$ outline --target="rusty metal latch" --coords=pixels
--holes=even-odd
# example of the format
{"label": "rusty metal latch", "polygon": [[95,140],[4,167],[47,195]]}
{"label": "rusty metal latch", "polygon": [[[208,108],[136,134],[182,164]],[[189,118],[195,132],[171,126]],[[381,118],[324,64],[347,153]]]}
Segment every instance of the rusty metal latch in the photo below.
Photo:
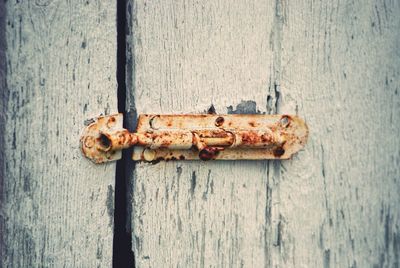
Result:
{"label": "rusty metal latch", "polygon": [[304,147],[308,137],[308,128],[304,121],[295,115],[212,115],[208,114],[168,115],[139,115],[136,133],[132,133],[122,127],[123,118],[122,113],[108,116],[101,116],[87,126],[81,138],[81,148],[84,155],[96,163],[111,161],[120,159],[122,154],[120,150],[134,146],[132,160],[158,161],[163,160],[200,160],[221,159],[225,160],[244,159],[287,159]]}

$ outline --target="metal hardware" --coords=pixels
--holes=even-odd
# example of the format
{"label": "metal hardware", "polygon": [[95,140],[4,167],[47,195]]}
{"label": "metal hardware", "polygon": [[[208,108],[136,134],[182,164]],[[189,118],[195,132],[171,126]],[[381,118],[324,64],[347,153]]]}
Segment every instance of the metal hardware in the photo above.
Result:
{"label": "metal hardware", "polygon": [[121,150],[133,146],[133,160],[155,161],[166,160],[203,160],[220,159],[224,160],[245,159],[287,159],[304,147],[308,137],[308,128],[304,121],[298,117],[293,115],[218,115],[201,114],[175,115],[140,115],[138,120],[137,131],[132,133],[122,127],[122,113],[108,116],[102,116],[86,127],[81,138],[81,148],[84,155],[96,163],[117,160],[121,158]]}

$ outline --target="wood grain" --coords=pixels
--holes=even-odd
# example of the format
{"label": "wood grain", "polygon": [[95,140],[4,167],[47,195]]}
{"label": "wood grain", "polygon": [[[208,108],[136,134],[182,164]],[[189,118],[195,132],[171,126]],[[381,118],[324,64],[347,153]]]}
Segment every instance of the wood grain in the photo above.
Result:
{"label": "wood grain", "polygon": [[395,267],[399,267],[400,243],[399,125],[400,115],[399,82],[400,10],[398,1],[322,1],[318,2],[258,1],[164,1],[159,3],[137,0],[127,5],[131,31],[128,36],[128,108],[139,113],[203,113],[212,103],[218,112],[240,112],[295,113],[306,119],[310,127],[310,142],[302,152],[289,161],[187,162],[162,162],[155,165],[139,163],[132,174],[132,235],[137,267]]}
{"label": "wood grain", "polygon": [[96,166],[82,157],[79,146],[79,137],[85,119],[104,113],[116,112],[117,100],[115,75],[116,69],[116,18],[115,3],[107,1],[44,1],[7,1],[5,5],[6,70],[2,70],[6,78],[6,87],[2,89],[4,96],[3,105],[4,142],[0,161],[3,165],[1,186],[1,267],[110,267],[112,262],[113,217],[115,164]]}
{"label": "wood grain", "polygon": [[272,191],[279,191],[277,213],[280,217],[281,243],[273,252],[272,260],[280,267],[400,267],[400,154],[400,100],[398,91],[400,87],[400,31],[400,3],[396,1],[369,1],[327,1],[308,3],[282,3],[279,10],[279,19],[282,25],[281,42],[281,89],[282,93],[281,112],[298,112],[305,117],[311,130],[310,141],[306,150],[292,161],[282,162],[279,187]]}

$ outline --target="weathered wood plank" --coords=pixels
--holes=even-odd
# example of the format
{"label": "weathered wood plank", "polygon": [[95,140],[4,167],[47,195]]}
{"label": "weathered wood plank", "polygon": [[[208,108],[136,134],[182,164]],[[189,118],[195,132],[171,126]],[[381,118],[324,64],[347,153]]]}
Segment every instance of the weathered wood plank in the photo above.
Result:
{"label": "weathered wood plank", "polygon": [[399,73],[400,10],[398,1],[347,2],[331,1],[300,3],[277,1],[273,3],[218,1],[195,3],[172,1],[154,4],[138,0],[131,7],[131,33],[128,50],[132,58],[128,68],[129,107],[140,113],[202,112],[212,103],[221,114],[231,105],[241,112],[256,111],[255,103],[240,100],[254,100],[261,112],[296,113],[306,118],[311,130],[309,145],[289,162],[188,162],[149,164],[138,164],[132,178],[133,210],[132,219],[133,248],[138,267],[238,267],[399,267],[400,239],[399,128],[400,124]]}
{"label": "weathered wood plank", "polygon": [[116,19],[115,2],[111,1],[6,1],[6,60],[6,87],[2,89],[5,98],[2,109],[5,113],[3,150],[0,157],[4,176],[1,181],[1,247],[2,255],[0,267],[111,267],[112,260],[113,215],[115,164],[96,166],[82,157],[79,147],[79,136],[85,119],[92,116],[116,111],[117,101],[115,74],[116,70]]}
{"label": "weathered wood plank", "polygon": [[[198,113],[206,111],[212,103],[219,113],[235,112],[236,107],[241,112],[267,112],[267,96],[273,89],[272,83],[274,74],[273,57],[270,47],[270,36],[274,10],[274,6],[265,1],[203,1],[199,2],[177,1],[147,2],[139,0],[131,8],[132,34],[129,38],[129,51],[135,64],[128,75],[128,87],[131,97],[129,107],[134,101],[138,113]],[[267,161],[209,162],[186,161],[173,163],[162,162],[155,165],[140,163],[132,176],[133,186],[132,220],[133,246],[137,267],[192,267],[201,266],[236,267],[241,265],[255,267],[267,262],[266,245]],[[273,92],[269,103],[273,106]]]}
{"label": "weathered wood plank", "polygon": [[400,99],[398,93],[400,86],[400,15],[399,1],[326,1],[308,2],[282,2],[277,9],[281,62],[280,86],[282,94],[280,112],[297,112],[306,118],[311,131],[310,140],[306,150],[291,161],[281,163],[279,181],[271,192],[279,192],[273,198],[272,203],[276,203],[274,215],[278,218],[280,243],[272,252],[273,265],[281,267],[400,267],[400,172],[399,168],[400,154]]}

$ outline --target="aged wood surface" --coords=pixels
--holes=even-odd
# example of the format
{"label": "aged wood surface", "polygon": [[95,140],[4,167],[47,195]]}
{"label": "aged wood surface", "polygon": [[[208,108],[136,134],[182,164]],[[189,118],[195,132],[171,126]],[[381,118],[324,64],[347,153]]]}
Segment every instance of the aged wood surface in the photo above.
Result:
{"label": "aged wood surface", "polygon": [[6,14],[3,18],[6,26],[3,36],[6,41],[6,69],[1,70],[6,79],[6,85],[2,90],[3,97],[2,118],[3,145],[0,161],[3,165],[1,183],[1,250],[0,267],[111,267],[112,258],[113,218],[115,163],[96,166],[82,156],[79,147],[79,136],[86,118],[103,113],[116,112],[116,19],[115,3],[111,1],[58,1],[9,1],[5,2]]}
{"label": "aged wood surface", "polygon": [[400,9],[398,1],[310,1],[306,2],[270,1],[163,1],[158,3],[136,0],[127,5],[131,31],[128,37],[128,52],[131,57],[128,66],[128,108],[139,113],[157,113],[204,112],[212,103],[218,112],[240,112],[295,113],[305,118],[310,127],[310,141],[305,150],[289,161],[187,162],[161,162],[155,165],[140,163],[132,174],[132,234],[137,267],[399,267],[400,258],[400,192],[399,151],[400,101],[398,96],[400,61]]}
{"label": "aged wood surface", "polygon": [[307,267],[400,267],[400,94],[400,1],[362,1],[326,1],[311,3],[282,4],[277,7],[280,26],[280,81],[282,95],[281,112],[298,112],[305,117],[311,131],[310,142],[305,152],[294,161],[281,163],[279,183],[271,190],[277,205],[274,210],[280,223],[280,246],[273,248],[271,257],[277,265],[284,267]]}

